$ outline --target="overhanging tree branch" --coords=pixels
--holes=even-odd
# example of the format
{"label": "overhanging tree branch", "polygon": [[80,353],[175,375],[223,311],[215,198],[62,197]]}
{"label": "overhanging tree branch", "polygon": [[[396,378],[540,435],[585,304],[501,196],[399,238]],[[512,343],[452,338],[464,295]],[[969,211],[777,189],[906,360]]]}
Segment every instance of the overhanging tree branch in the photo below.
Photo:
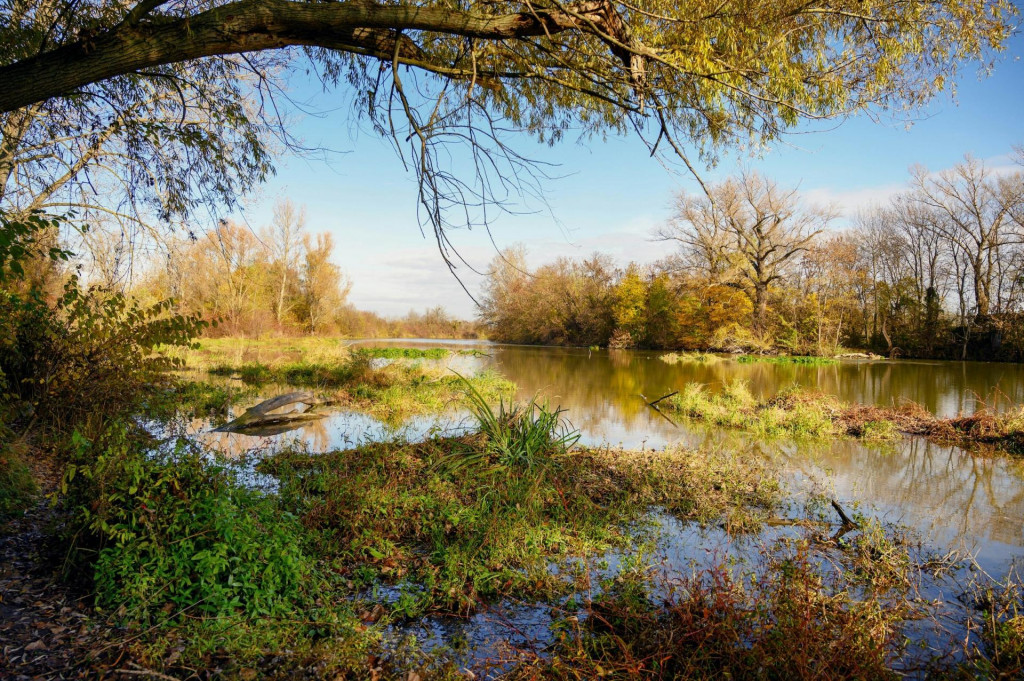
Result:
{"label": "overhanging tree branch", "polygon": [[[572,30],[597,33],[612,41],[617,52],[625,45],[624,25],[607,0],[585,0],[567,5],[565,10],[540,8],[498,16],[440,7],[419,7],[408,5],[383,5],[355,0],[345,2],[305,3],[288,0],[242,0],[182,18],[156,16],[134,23],[124,22],[110,30],[0,68],[0,112],[9,112],[30,104],[73,92],[91,83],[161,65],[194,59],[295,46],[308,46],[350,51],[355,47],[375,55],[387,54],[401,31],[422,31],[489,40],[515,39],[554,34]],[[411,41],[403,43],[402,57],[414,59],[423,57]]]}

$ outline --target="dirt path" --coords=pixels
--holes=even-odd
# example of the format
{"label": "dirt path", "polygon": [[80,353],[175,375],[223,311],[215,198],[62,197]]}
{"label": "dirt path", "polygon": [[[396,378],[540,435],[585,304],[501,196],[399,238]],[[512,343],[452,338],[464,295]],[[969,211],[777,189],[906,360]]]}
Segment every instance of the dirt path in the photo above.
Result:
{"label": "dirt path", "polygon": [[[55,571],[60,564],[59,548],[48,543],[44,530],[54,517],[47,500],[43,499],[22,517],[0,525],[0,679],[15,681],[31,679],[71,679],[130,678],[116,670],[127,664],[123,631],[96,621],[86,594],[57,580]],[[53,488],[54,478],[50,471],[36,470],[36,478],[43,488]]]}

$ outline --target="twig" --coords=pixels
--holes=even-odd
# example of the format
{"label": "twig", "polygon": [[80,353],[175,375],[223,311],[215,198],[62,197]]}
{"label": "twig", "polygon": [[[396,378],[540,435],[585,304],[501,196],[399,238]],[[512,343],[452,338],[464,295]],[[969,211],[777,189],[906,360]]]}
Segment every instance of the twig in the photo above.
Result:
{"label": "twig", "polygon": [[676,394],[677,391],[652,401],[647,400],[649,399],[643,394],[638,395],[645,401],[645,403],[675,427],[678,428],[678,424],[661,411],[656,403],[672,395]]}
{"label": "twig", "polygon": [[143,669],[141,668],[136,670],[128,669],[123,669],[117,670],[117,673],[122,674],[142,676],[146,676],[173,681],[178,681],[173,677],[153,670]]}
{"label": "twig", "polygon": [[[675,395],[678,394],[678,391],[674,391],[656,399],[656,400],[647,403],[652,407],[663,400]],[[643,398],[646,400],[646,397]]]}

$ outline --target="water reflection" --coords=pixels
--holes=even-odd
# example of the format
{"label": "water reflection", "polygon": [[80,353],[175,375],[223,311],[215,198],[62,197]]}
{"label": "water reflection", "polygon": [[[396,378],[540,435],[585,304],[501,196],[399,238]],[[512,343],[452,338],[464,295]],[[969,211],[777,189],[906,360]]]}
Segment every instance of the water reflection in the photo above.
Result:
{"label": "water reflection", "polygon": [[905,438],[894,446],[879,448],[845,440],[824,444],[782,448],[793,487],[803,489],[819,486],[826,480],[834,495],[841,499],[862,501],[885,519],[902,522],[917,529],[936,547],[960,546],[977,553],[979,563],[986,567],[998,568],[1024,545],[1024,477],[1019,463],[1007,457],[974,455],[958,447],[940,445],[917,438]]}
{"label": "water reflection", "polygon": [[659,359],[660,353],[636,351],[493,346],[491,364],[519,386],[525,396],[539,391],[556,398],[580,418],[598,418],[610,413],[629,430],[656,422],[637,395],[659,396],[680,388],[688,382],[703,383],[713,388],[733,379],[746,380],[756,395],[769,396],[792,384],[838,396],[843,401],[885,405],[914,401],[940,416],[951,416],[987,405],[997,409],[1024,402],[1024,365],[970,362],[844,360],[828,366],[762,363],[741,363],[731,360],[709,363],[684,363],[669,365]]}
{"label": "water reflection", "polygon": [[368,442],[397,439],[419,440],[434,432],[452,432],[469,426],[459,414],[429,417],[416,417],[398,425],[384,423],[368,415],[354,412],[336,412],[318,420],[306,422],[284,433],[271,435],[256,435],[248,433],[213,432],[209,427],[209,422],[197,420],[192,422],[189,434],[207,446],[232,458],[237,458],[259,451],[271,452],[286,448],[294,448],[312,452],[321,452],[352,448]]}

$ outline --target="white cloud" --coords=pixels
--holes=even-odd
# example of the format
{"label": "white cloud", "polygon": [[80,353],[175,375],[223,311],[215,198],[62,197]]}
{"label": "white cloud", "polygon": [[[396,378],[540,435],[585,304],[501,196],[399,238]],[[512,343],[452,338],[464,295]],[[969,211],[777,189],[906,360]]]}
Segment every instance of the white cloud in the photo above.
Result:
{"label": "white cloud", "polygon": [[[810,204],[823,207],[832,206],[839,210],[843,221],[852,220],[860,211],[888,203],[893,197],[909,188],[909,170],[907,182],[863,187],[852,189],[837,189],[829,187],[821,187],[804,190],[800,194]],[[1021,172],[1021,166],[1011,163],[1009,156],[1004,155],[983,160],[989,172],[996,177]],[[931,169],[929,176],[936,176],[947,169]]]}
{"label": "white cloud", "polygon": [[[354,283],[349,300],[357,307],[390,316],[404,315],[411,309],[419,310],[440,305],[456,316],[470,319],[475,313],[474,303],[448,269],[436,247],[425,243],[422,247],[372,255],[355,266],[343,268]],[[471,292],[478,294],[481,278],[460,263],[456,271]],[[479,248],[459,250],[476,269],[482,269],[490,259],[490,254],[480,252]]]}

